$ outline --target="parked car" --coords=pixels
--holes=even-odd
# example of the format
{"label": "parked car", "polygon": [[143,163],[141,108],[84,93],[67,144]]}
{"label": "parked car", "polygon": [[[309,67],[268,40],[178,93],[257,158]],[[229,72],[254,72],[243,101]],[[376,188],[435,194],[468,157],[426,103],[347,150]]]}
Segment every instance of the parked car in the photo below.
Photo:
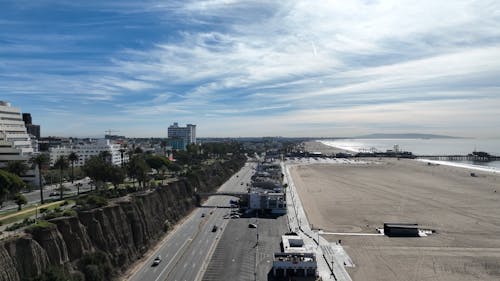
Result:
{"label": "parked car", "polygon": [[48,195],[51,197],[55,196],[59,196],[61,194],[58,192],[54,192],[56,191],[52,192]]}
{"label": "parked car", "polygon": [[201,217],[205,217],[205,213],[203,213],[202,212]]}
{"label": "parked car", "polygon": [[250,228],[257,228],[257,225],[252,223],[251,223],[247,226]]}
{"label": "parked car", "polygon": [[216,232],[218,229],[218,228],[215,224],[212,229],[212,232]]}

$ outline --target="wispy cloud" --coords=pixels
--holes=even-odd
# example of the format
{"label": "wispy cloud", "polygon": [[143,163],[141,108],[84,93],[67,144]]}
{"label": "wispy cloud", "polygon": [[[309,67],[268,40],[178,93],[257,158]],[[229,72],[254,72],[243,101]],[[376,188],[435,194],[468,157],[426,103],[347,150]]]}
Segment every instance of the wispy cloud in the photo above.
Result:
{"label": "wispy cloud", "polygon": [[[500,106],[498,77],[500,73],[500,5],[497,1],[425,1],[412,2],[392,0],[370,1],[248,1],[226,0],[188,1],[154,1],[141,2],[131,1],[92,1],[88,2],[44,1],[12,1],[8,6],[4,27],[0,28],[0,89],[8,99],[36,113],[38,106],[53,106],[64,101],[76,108],[74,115],[102,115],[118,126],[141,124],[144,132],[159,136],[158,129],[175,120],[199,123],[202,135],[257,135],[266,134],[301,135],[336,135],[336,128],[344,135],[363,133],[373,127],[394,131],[412,129],[439,133],[466,127],[468,134],[492,135],[492,131],[484,128],[500,128],[500,116],[490,108]],[[32,103],[21,96],[37,97],[38,104]],[[57,114],[48,113],[47,122],[53,122]],[[143,118],[157,119],[144,127]],[[122,122],[124,114],[137,121]],[[48,13],[46,17],[33,12],[42,10]],[[43,31],[43,25],[52,27],[50,32]],[[134,133],[123,129],[125,135]]]}

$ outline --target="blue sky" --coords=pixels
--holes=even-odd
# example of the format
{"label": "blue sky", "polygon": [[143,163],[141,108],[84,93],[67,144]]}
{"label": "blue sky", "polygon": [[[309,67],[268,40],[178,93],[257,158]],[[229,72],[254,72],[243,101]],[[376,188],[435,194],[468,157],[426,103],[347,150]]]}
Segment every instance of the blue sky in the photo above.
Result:
{"label": "blue sky", "polygon": [[166,128],[173,122],[198,124],[198,136],[348,136],[379,132],[391,133],[406,132],[435,133],[462,136],[500,137],[500,2],[464,0],[442,1],[361,0],[345,1],[238,1],[234,0],[182,1],[126,1],[0,0],[0,100],[7,100],[24,112],[31,112],[35,123],[42,125],[42,135],[100,136],[109,128],[128,136],[166,136]]}

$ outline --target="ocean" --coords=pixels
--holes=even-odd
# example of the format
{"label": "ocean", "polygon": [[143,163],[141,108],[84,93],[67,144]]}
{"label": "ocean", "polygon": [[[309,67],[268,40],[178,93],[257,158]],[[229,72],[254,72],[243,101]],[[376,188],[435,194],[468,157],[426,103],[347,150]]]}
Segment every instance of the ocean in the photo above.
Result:
{"label": "ocean", "polygon": [[[465,155],[477,151],[483,151],[496,156],[500,156],[500,139],[476,139],[469,138],[465,139],[349,139],[319,140],[325,144],[334,147],[355,152],[366,151],[380,151],[384,152],[389,149],[393,149],[396,144],[400,150],[409,151],[416,155],[450,155],[454,154],[461,155]],[[457,164],[459,163],[467,165],[482,166],[494,168],[500,171],[500,161],[483,162],[463,161],[448,161]]]}

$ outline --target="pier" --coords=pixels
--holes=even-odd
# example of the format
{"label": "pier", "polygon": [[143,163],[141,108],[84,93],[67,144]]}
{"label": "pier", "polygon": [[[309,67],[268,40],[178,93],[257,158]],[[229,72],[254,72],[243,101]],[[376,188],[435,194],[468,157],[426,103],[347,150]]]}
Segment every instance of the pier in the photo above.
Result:
{"label": "pier", "polygon": [[467,155],[416,155],[416,158],[421,159],[437,160],[448,161],[472,161],[483,162],[498,161],[500,160],[500,156],[495,156],[491,155],[483,156],[485,155],[480,156],[480,155],[469,154]]}

